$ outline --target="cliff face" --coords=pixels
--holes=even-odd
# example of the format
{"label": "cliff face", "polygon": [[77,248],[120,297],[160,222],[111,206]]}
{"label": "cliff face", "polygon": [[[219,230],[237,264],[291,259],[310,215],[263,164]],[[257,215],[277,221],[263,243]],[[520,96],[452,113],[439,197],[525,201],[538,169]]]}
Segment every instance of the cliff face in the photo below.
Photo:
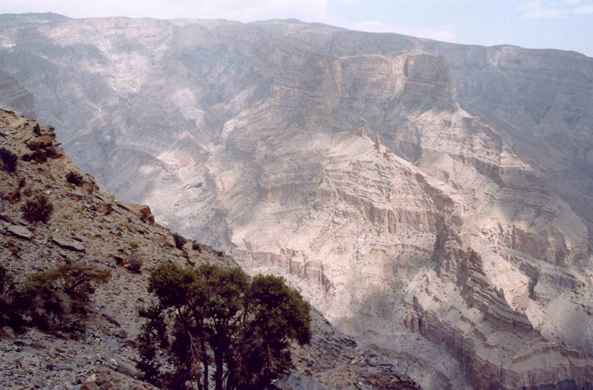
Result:
{"label": "cliff face", "polygon": [[[19,157],[15,173],[8,173],[0,161],[0,264],[20,283],[30,274],[51,269],[64,262],[86,262],[102,269],[109,269],[113,275],[107,283],[99,287],[92,298],[85,331],[44,333],[36,329],[28,329],[22,334],[15,334],[6,328],[0,329],[0,387],[9,389],[22,387],[51,389],[80,388],[84,390],[156,389],[147,383],[138,380],[136,339],[143,321],[137,315],[138,308],[147,304],[153,298],[146,292],[149,273],[160,263],[170,262],[191,268],[207,261],[225,267],[238,266],[232,259],[206,246],[196,250],[188,242],[182,251],[175,247],[171,231],[155,223],[149,207],[119,202],[113,196],[101,191],[91,175],[81,175],[81,184],[76,186],[67,181],[67,173],[79,171],[55,140],[55,129],[0,109],[0,138],[4,148],[8,148]],[[418,389],[390,359],[383,358],[332,327],[319,312],[312,311],[314,333],[311,344],[296,348],[292,355],[297,369],[285,380],[288,388],[304,390],[313,386],[320,389],[330,385],[348,387],[354,380],[366,389]],[[40,194],[44,194],[55,209],[47,223],[27,222],[20,211],[22,204]],[[39,150],[46,154],[47,160],[31,158]],[[131,273],[130,264],[135,261],[140,262],[139,269]]]}
{"label": "cliff face", "polygon": [[591,267],[592,130],[593,60],[574,53],[526,50],[510,47],[483,48],[444,44],[389,34],[358,33],[320,25],[275,21],[246,24],[222,21],[90,19],[0,25],[0,67],[33,93],[39,118],[65,129],[57,134],[74,160],[124,200],[149,204],[159,221],[231,253],[248,270],[282,273],[303,291],[335,326],[394,359],[426,387],[526,388],[587,387],[593,376],[593,335],[590,331],[593,273]]}
{"label": "cliff face", "polygon": [[0,108],[8,110],[13,110],[33,118],[35,116],[34,99],[33,95],[21,85],[19,84],[17,80],[5,72],[0,71]]}

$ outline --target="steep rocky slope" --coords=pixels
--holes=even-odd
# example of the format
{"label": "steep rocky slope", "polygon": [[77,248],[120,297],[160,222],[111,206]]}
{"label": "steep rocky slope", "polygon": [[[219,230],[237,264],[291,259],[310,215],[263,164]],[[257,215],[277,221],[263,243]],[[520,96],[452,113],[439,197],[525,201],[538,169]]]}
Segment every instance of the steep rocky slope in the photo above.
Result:
{"label": "steep rocky slope", "polygon": [[105,19],[66,20],[54,15],[4,16],[0,23],[0,67],[34,95],[37,117],[60,128],[58,136],[73,159],[123,200],[150,205],[158,221],[228,252],[251,271],[270,271],[285,275],[306,294],[334,326],[401,364],[422,384],[430,388],[551,388],[591,386],[593,363],[591,238],[593,189],[591,179],[593,60],[575,53],[527,50],[506,46],[487,48],[445,44],[390,34],[368,34],[294,21],[274,21],[246,24],[224,21]]}
{"label": "steep rocky slope", "polygon": [[29,117],[35,117],[34,102],[34,98],[32,94],[18,83],[19,82],[6,72],[0,71],[0,108],[8,110],[16,111]]}
{"label": "steep rocky slope", "polygon": [[[78,171],[56,141],[53,127],[40,125],[33,121],[0,109],[0,140],[4,148],[8,148],[19,156],[16,173],[0,169],[0,263],[21,281],[27,274],[52,268],[65,261],[73,262],[82,261],[112,270],[112,280],[99,288],[94,296],[86,333],[78,338],[62,332],[48,334],[32,329],[22,335],[6,330],[0,337],[0,388],[95,389],[149,389],[154,387],[135,379],[137,372],[135,364],[138,358],[134,340],[139,331],[140,322],[136,314],[137,308],[149,302],[150,298],[146,291],[146,280],[150,270],[161,262],[171,261],[181,265],[192,266],[207,261],[227,266],[237,266],[233,260],[207,247],[195,252],[188,243],[183,251],[175,248],[171,231],[155,223],[149,207],[118,202],[113,196],[100,191],[92,176],[86,174],[80,186],[69,184],[66,179],[67,172]],[[319,313],[315,312],[313,325],[314,335],[311,345],[300,348],[293,355],[298,370],[286,380],[293,389],[323,388],[406,389],[417,388],[391,360],[380,357],[334,329]],[[30,223],[24,220],[20,208],[25,201],[41,193],[45,194],[54,206],[54,213],[47,224],[40,222]],[[37,161],[27,158],[37,150],[43,150],[49,157],[48,161]],[[143,273],[130,272],[128,266],[135,259],[142,261]]]}

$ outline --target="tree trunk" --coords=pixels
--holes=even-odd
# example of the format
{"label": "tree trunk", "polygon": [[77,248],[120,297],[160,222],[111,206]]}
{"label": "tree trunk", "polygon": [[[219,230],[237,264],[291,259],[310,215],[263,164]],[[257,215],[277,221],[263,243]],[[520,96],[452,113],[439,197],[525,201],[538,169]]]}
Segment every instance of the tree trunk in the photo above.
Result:
{"label": "tree trunk", "polygon": [[222,351],[215,350],[214,355],[215,353],[215,360],[216,368],[215,379],[216,385],[215,389],[218,390],[223,390],[223,369],[224,371],[223,362],[223,356]]}
{"label": "tree trunk", "polygon": [[202,336],[201,343],[201,351],[203,360],[204,370],[204,384],[205,390],[209,390],[209,365],[208,367],[209,361],[208,356],[205,344],[204,338]]}

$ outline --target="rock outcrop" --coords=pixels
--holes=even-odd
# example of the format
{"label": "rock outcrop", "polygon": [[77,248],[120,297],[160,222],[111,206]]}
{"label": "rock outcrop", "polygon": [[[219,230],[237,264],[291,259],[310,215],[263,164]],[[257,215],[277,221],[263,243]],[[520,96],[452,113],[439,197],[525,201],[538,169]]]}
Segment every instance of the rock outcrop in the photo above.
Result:
{"label": "rock outcrop", "polygon": [[295,21],[272,21],[247,24],[224,21],[160,20],[113,18],[33,21],[31,17],[17,16],[0,28],[0,67],[34,95],[37,117],[58,127],[58,138],[75,161],[109,189],[128,202],[150,204],[157,221],[233,255],[246,269],[284,274],[340,330],[402,366],[426,388],[588,388],[593,376],[591,317],[593,296],[591,182],[593,60],[575,53],[453,45],[390,34],[369,34]]}
{"label": "rock outcrop", "polygon": [[[207,261],[228,267],[238,266],[230,257],[205,245],[185,245],[183,250],[176,249],[171,231],[156,223],[148,206],[118,202],[113,196],[101,191],[92,175],[84,175],[77,186],[67,180],[68,173],[79,170],[63,153],[55,153],[60,147],[55,140],[54,127],[44,126],[10,112],[0,110],[0,130],[4,148],[9,147],[19,158],[15,173],[7,172],[0,162],[0,264],[21,282],[28,274],[53,268],[60,263],[82,261],[111,270],[112,276],[108,283],[99,287],[94,295],[85,332],[77,337],[64,332],[46,333],[31,328],[24,334],[13,334],[9,329],[0,329],[0,388],[87,389],[123,390],[132,389],[155,389],[151,385],[138,380],[136,339],[142,322],[137,315],[137,309],[152,300],[146,290],[148,274],[158,263],[169,262],[192,267]],[[297,368],[292,375],[308,383],[315,383],[319,386],[348,388],[383,389],[383,383],[389,383],[392,389],[418,389],[417,385],[404,375],[404,368],[400,368],[337,331],[317,312],[313,312],[314,321],[312,326],[315,331],[312,344],[295,350],[293,357]],[[31,223],[24,219],[20,209],[23,203],[39,194],[47,196],[55,210],[47,223],[37,222]],[[370,376],[359,377],[365,367],[362,362],[373,357],[381,363]],[[33,149],[45,151],[46,160],[28,158]],[[347,368],[348,376],[337,374],[353,359],[360,363]],[[296,390],[307,388],[295,384],[292,388]],[[133,262],[141,264],[134,269],[130,267]],[[333,353],[326,351],[326,346],[331,346]],[[48,138],[52,142],[39,142]]]}

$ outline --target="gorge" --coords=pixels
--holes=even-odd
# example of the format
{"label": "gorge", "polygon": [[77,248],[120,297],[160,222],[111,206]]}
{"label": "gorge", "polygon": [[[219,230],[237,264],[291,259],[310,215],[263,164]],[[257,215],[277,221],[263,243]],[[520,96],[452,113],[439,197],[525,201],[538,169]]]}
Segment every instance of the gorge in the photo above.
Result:
{"label": "gorge", "polygon": [[593,206],[593,59],[577,53],[503,46],[487,47],[457,45],[392,34],[371,34],[293,20],[244,23],[216,20],[166,20],[116,18],[72,19],[54,14],[0,15],[0,105],[56,127],[58,140],[75,163],[124,202],[148,204],[159,223],[229,254],[249,272],[270,272],[287,277],[336,328],[394,361],[424,388],[590,388],[593,384]]}

